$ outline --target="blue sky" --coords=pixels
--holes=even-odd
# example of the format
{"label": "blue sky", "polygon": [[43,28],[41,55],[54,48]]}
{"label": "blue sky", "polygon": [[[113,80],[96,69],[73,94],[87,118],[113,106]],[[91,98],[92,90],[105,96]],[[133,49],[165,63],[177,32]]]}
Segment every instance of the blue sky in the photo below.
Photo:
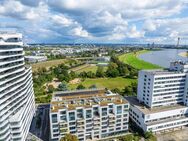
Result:
{"label": "blue sky", "polygon": [[0,0],[0,29],[15,28],[22,32],[27,43],[153,43],[176,44],[178,36],[181,38],[181,44],[188,44],[188,0]]}

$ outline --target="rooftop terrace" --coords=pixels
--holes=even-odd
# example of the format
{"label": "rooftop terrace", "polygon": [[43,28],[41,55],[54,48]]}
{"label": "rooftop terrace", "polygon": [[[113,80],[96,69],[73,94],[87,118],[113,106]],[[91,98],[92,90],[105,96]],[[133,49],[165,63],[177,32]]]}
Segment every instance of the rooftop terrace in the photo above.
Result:
{"label": "rooftop terrace", "polygon": [[130,104],[131,105],[137,108],[142,112],[145,114],[149,114],[161,112],[169,111],[177,109],[186,108],[186,106],[179,104],[172,105],[168,106],[155,107],[151,109],[152,108],[149,108],[143,104],[139,103],[139,102],[136,97],[127,97],[125,98]]}
{"label": "rooftop terrace", "polygon": [[93,105],[107,106],[109,103],[120,104],[124,104],[128,103],[123,97],[118,94],[112,93],[111,91],[107,91],[104,89],[90,89],[88,90],[80,90],[74,91],[58,92],[54,93],[54,95],[51,102],[51,112],[58,112],[59,109],[64,109],[73,110],[77,108],[78,107],[89,108]]}

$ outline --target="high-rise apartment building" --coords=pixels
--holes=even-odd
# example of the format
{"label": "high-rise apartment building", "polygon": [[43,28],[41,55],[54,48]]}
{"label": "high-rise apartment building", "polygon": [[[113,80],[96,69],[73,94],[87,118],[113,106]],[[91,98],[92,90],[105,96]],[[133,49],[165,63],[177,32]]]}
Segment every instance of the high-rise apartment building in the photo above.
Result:
{"label": "high-rise apartment building", "polygon": [[183,62],[178,61],[176,62],[172,62],[169,69],[163,70],[143,70],[139,72],[138,85],[137,97],[129,97],[125,98],[130,102],[130,116],[133,121],[145,131],[151,131],[155,132],[174,129],[183,127],[183,126],[188,124],[188,99],[187,101],[188,95],[188,64]]}
{"label": "high-rise apartment building", "polygon": [[25,141],[28,133],[35,110],[34,94],[33,90],[32,79],[32,75],[31,68],[25,66],[24,59],[23,47],[22,36],[20,33],[10,33],[0,32],[0,141]]}
{"label": "high-rise apartment building", "polygon": [[120,135],[124,134],[128,132],[128,126],[129,112],[128,114],[129,105],[127,101],[123,97],[118,94],[112,93],[111,91],[107,91],[103,89],[95,89],[93,90],[81,90],[73,91],[59,92],[55,93],[52,99],[51,104],[50,117],[51,139],[55,141],[59,141],[64,135],[69,133],[77,136],[80,141],[87,141],[103,139]]}

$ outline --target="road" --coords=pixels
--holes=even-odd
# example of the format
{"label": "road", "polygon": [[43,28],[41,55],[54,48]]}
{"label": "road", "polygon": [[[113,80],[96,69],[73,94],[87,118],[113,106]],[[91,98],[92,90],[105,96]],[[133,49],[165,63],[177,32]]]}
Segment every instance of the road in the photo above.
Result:
{"label": "road", "polygon": [[[39,105],[37,106],[36,115],[33,119],[32,124],[30,130],[30,132],[38,137],[44,141],[49,141],[50,135],[50,130],[49,115],[50,105],[48,104],[42,104],[44,105]],[[37,116],[40,116],[41,120],[41,124],[40,128],[37,128],[36,126],[36,122]]]}

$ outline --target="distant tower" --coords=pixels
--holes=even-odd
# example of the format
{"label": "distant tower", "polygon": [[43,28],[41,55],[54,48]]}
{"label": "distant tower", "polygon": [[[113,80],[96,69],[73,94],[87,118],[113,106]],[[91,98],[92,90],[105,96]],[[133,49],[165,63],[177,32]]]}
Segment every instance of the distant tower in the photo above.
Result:
{"label": "distant tower", "polygon": [[155,47],[155,43],[153,41],[152,46],[153,49]]}
{"label": "distant tower", "polygon": [[179,38],[178,36],[177,47],[179,47],[180,40],[180,36]]}

